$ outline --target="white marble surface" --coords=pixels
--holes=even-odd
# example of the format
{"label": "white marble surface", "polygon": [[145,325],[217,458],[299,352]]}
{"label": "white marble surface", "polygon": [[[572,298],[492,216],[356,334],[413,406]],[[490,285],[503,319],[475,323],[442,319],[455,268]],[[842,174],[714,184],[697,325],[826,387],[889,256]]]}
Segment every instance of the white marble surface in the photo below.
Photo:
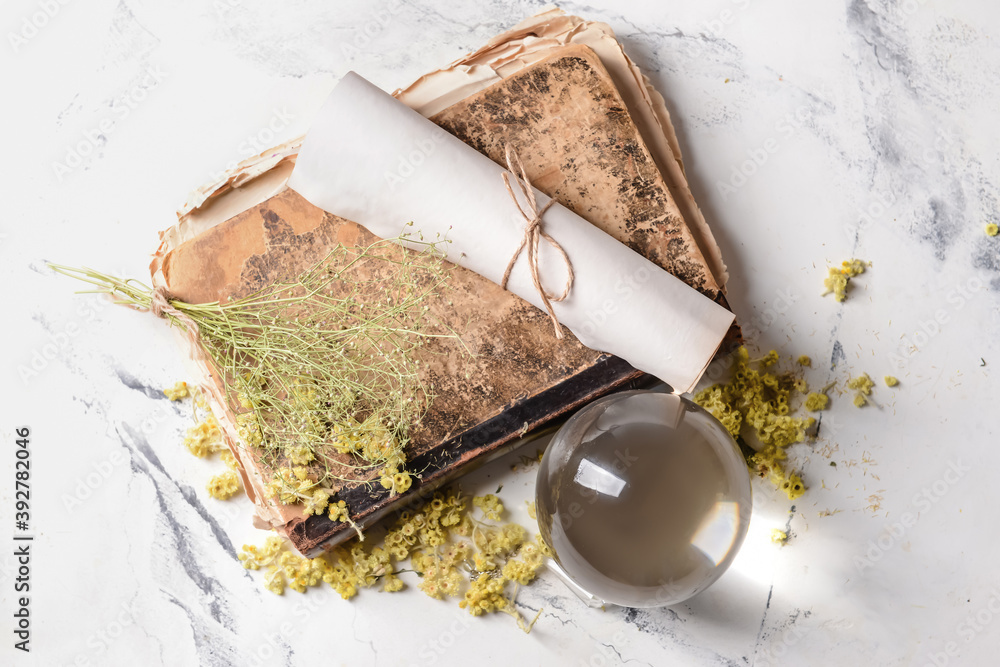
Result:
{"label": "white marble surface", "polygon": [[[812,386],[862,371],[900,376],[898,389],[877,388],[879,408],[855,409],[844,396],[824,416],[819,441],[791,449],[812,489],[794,506],[759,484],[751,533],[735,566],[712,589],[685,605],[653,611],[587,609],[548,574],[518,597],[526,609],[546,608],[530,637],[505,618],[472,619],[452,603],[438,603],[416,592],[392,596],[367,591],[348,604],[327,589],[275,598],[234,561],[239,544],[259,540],[246,499],[220,505],[202,491],[211,466],[186,454],[178,441],[190,417],[156,392],[182,375],[180,356],[162,322],[71,293],[73,285],[44,269],[46,259],[144,276],[149,253],[188,191],[255,149],[301,134],[336,78],[352,68],[389,90],[455,58],[542,6],[536,2],[317,2],[97,0],[89,3],[17,0],[0,9],[3,137],[0,279],[4,286],[0,472],[3,665],[495,664],[890,665],[995,664],[1000,630],[1000,568],[996,565],[997,369],[1000,364],[1000,238],[986,238],[983,224],[999,221],[996,117],[1000,102],[1000,6],[987,0],[618,2],[566,3],[567,11],[609,22],[669,100],[694,188],[718,236],[733,276],[729,297],[757,348],[813,355]],[[13,651],[13,430],[32,427],[32,654]],[[818,296],[825,267],[854,255],[874,262],[847,304]],[[484,491],[502,482],[511,506],[532,495],[533,473],[510,472],[513,457],[490,466],[466,484]],[[793,538],[781,549],[768,542],[769,528],[788,524]]]}

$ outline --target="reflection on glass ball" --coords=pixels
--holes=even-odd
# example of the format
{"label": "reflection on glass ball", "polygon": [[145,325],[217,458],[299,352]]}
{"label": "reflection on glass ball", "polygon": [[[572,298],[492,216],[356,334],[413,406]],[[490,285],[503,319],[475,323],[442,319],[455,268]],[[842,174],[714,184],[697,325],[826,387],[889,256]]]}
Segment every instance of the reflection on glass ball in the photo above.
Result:
{"label": "reflection on glass ball", "polygon": [[553,438],[542,460],[536,487],[536,511],[541,533],[562,570],[578,587],[603,602],[635,607],[665,606],[686,600],[709,586],[729,567],[745,536],[751,513],[751,492],[749,472],[733,438],[711,414],[682,396],[651,391],[629,391],[601,398],[574,415]]}

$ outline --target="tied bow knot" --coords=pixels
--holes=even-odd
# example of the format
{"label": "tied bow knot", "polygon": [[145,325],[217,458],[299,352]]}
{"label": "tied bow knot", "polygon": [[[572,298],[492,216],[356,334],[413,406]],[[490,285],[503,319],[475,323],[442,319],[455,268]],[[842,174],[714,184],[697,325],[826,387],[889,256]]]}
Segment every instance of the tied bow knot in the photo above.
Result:
{"label": "tied bow knot", "polygon": [[[522,251],[526,249],[529,267],[533,283],[554,326],[556,338],[561,340],[563,336],[560,324],[551,303],[562,301],[567,298],[574,281],[574,274],[572,265],[567,254],[560,244],[542,228],[542,216],[556,202],[552,198],[540,208],[522,162],[509,143],[505,148],[505,154],[507,169],[502,175],[506,189],[526,224],[523,239],[508,264],[500,286],[506,289],[512,270]],[[539,247],[543,239],[561,255],[567,269],[567,280],[562,292],[558,294],[548,292],[542,284],[538,263]],[[511,184],[512,174],[525,203],[517,197]]]}
{"label": "tied bow knot", "polygon": [[172,305],[173,296],[166,287],[161,286],[156,288],[152,291],[149,311],[157,317],[167,319],[172,316],[186,327],[191,335],[197,336],[199,330],[197,325],[192,318]]}

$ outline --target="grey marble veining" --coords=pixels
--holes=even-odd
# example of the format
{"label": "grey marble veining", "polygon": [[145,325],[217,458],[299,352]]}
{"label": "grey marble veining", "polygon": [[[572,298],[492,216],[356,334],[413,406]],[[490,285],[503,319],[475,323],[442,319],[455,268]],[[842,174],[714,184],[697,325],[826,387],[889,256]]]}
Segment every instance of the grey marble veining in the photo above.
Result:
{"label": "grey marble veining", "polygon": [[[263,541],[245,496],[223,504],[208,497],[203,484],[222,464],[192,458],[180,444],[191,415],[156,392],[185,375],[172,335],[154,318],[71,293],[74,286],[45,268],[45,261],[82,264],[141,278],[158,237],[188,193],[269,138],[276,143],[302,134],[335,80],[352,68],[389,91],[449,62],[544,6],[539,2],[316,2],[103,0],[95,3],[17,2],[4,7],[0,78],[9,94],[3,114],[6,151],[0,170],[6,213],[0,217],[0,273],[6,286],[0,431],[8,453],[16,426],[32,427],[33,652],[26,657],[4,641],[0,663],[24,665],[402,665],[463,664],[926,665],[991,664],[1000,630],[994,499],[1000,352],[1000,240],[983,233],[999,212],[1000,6],[983,0],[907,0],[564,3],[566,11],[608,23],[667,100],[683,149],[691,185],[720,243],[732,276],[728,294],[753,347],[816,360],[806,379],[814,389],[862,372],[900,377],[900,387],[875,389],[876,406],[856,409],[849,394],[834,394],[815,443],[793,446],[788,453],[811,489],[794,503],[756,482],[754,518],[745,546],[731,570],[703,595],[670,609],[589,609],[549,574],[518,594],[525,612],[543,611],[533,633],[524,636],[507,617],[473,619],[453,603],[430,600],[414,589],[392,596],[368,590],[349,603],[327,588],[275,597],[235,560],[241,544]],[[463,483],[469,491],[493,491],[499,483],[515,518],[530,526],[522,501],[532,498],[534,470],[510,471],[517,454],[474,473]],[[844,305],[819,295],[826,268],[852,256],[873,262]],[[0,556],[0,606],[9,622],[15,561]],[[0,462],[4,535],[13,501],[13,455]],[[783,548],[770,543],[772,527],[791,533]],[[726,373],[718,364],[708,370],[706,383]]]}

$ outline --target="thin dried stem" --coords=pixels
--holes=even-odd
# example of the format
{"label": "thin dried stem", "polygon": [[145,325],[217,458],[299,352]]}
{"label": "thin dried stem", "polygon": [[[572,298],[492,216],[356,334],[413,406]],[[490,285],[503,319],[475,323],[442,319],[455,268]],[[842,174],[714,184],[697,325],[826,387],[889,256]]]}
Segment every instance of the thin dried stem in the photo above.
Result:
{"label": "thin dried stem", "polygon": [[[431,388],[423,382],[416,351],[431,338],[460,338],[430,314],[428,302],[440,295],[450,271],[435,243],[421,243],[405,237],[406,243],[424,245],[424,253],[403,249],[397,244],[403,237],[356,248],[338,246],[323,260],[290,282],[281,282],[244,297],[228,301],[194,304],[171,299],[170,305],[196,322],[198,342],[217,370],[236,417],[243,443],[256,449],[267,467],[276,472],[274,492],[286,502],[309,495],[311,490],[376,479],[398,474],[406,464],[404,453],[412,427],[420,421],[433,397]],[[95,286],[90,292],[109,294],[115,302],[142,310],[149,309],[154,290],[138,281],[120,279],[91,269],[49,265],[58,272]],[[173,325],[183,326],[176,316],[166,315]]]}

